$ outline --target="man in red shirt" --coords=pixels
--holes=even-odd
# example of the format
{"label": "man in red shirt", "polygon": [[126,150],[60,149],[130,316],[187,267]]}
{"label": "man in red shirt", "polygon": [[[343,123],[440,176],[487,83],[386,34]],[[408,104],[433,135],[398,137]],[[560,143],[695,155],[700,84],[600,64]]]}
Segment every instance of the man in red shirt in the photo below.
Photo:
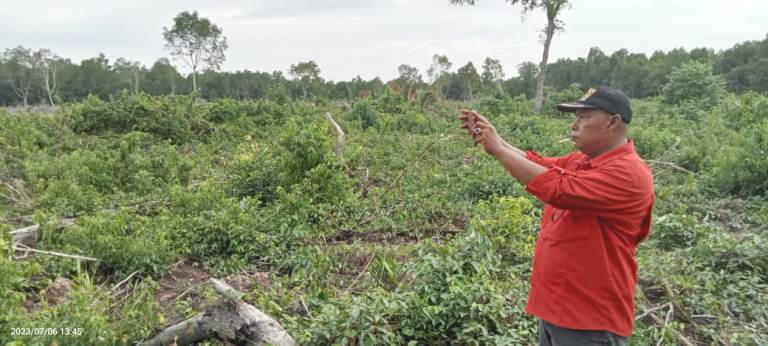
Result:
{"label": "man in red shirt", "polygon": [[487,119],[473,111],[464,111],[459,117],[475,142],[481,144],[486,152],[496,158],[512,176],[526,186],[526,190],[545,203],[540,232],[536,243],[527,312],[540,318],[539,345],[625,345],[627,337],[632,334],[634,315],[634,298],[637,276],[636,247],[650,233],[652,208],[655,198],[652,172],[635,151],[634,144],[627,136],[627,126],[632,118],[629,98],[621,90],[601,86],[590,89],[578,102],[557,105],[559,111],[576,113],[571,128],[571,140],[578,151],[565,156],[552,158],[516,148],[502,139]]}

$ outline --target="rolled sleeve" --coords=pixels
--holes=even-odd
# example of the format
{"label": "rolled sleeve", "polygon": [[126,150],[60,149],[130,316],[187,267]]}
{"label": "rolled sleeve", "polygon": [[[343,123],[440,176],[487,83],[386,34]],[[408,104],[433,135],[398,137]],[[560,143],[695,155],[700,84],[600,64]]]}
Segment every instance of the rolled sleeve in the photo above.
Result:
{"label": "rolled sleeve", "polygon": [[533,151],[526,151],[526,158],[531,161],[536,163],[549,169],[551,166],[556,165],[561,158],[551,157],[545,157]]}
{"label": "rolled sleeve", "polygon": [[566,161],[570,159],[572,155],[561,156],[557,157],[550,157],[542,156],[538,153],[534,151],[529,150],[525,152],[525,158],[536,163],[541,166],[548,168],[555,166],[564,166]]}
{"label": "rolled sleeve", "polygon": [[551,166],[548,170],[543,173],[536,176],[526,185],[525,189],[530,193],[546,203],[550,203],[553,199],[553,196],[556,190],[556,186],[553,186],[556,179],[565,174],[568,174],[566,170],[558,166]]}
{"label": "rolled sleeve", "polygon": [[622,171],[617,167],[609,167],[585,171],[570,171],[557,166],[552,166],[548,170],[532,179],[526,186],[526,190],[543,202],[560,209],[575,209],[588,210],[598,214],[625,210],[632,205],[638,192],[632,179],[632,175]]}

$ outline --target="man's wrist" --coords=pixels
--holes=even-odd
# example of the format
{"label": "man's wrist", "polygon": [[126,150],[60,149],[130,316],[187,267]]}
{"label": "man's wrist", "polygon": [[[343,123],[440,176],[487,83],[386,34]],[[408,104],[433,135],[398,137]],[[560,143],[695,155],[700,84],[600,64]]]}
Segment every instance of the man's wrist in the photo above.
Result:
{"label": "man's wrist", "polygon": [[489,152],[490,155],[495,157],[497,160],[501,154],[507,151],[512,151],[508,147],[502,144],[502,145],[492,148]]}
{"label": "man's wrist", "polygon": [[508,150],[517,155],[527,158],[527,153],[523,150],[517,148],[505,141],[503,141],[503,146]]}

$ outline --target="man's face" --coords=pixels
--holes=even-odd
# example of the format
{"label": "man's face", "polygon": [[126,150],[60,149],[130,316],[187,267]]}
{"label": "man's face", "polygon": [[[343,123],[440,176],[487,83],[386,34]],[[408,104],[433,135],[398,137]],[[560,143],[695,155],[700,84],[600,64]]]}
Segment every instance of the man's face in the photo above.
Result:
{"label": "man's face", "polygon": [[605,111],[598,109],[586,109],[575,112],[575,119],[571,126],[572,131],[571,138],[576,148],[582,152],[590,156],[595,153],[599,152],[606,146],[610,144],[614,129],[617,121],[621,121],[618,115],[613,115]]}

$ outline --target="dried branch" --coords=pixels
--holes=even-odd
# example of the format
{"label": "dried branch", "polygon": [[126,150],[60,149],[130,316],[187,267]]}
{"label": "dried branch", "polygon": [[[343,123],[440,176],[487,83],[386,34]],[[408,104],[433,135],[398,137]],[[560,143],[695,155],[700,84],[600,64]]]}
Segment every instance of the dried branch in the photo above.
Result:
{"label": "dried branch", "polygon": [[664,165],[672,168],[676,170],[691,174],[692,175],[698,175],[697,173],[693,172],[682,167],[674,163],[670,162],[661,161],[653,160],[646,160],[652,167],[656,165]]}
{"label": "dried branch", "polygon": [[655,159],[655,161],[661,161],[665,159],[669,153],[670,153],[681,143],[681,139],[679,136],[675,138],[675,142],[669,147],[667,149],[664,153]]}
{"label": "dried branch", "polygon": [[[418,162],[422,161],[429,151],[434,145],[440,141],[446,140],[454,136],[453,135],[445,136],[444,134],[440,134],[440,136],[428,145],[422,151],[419,155],[416,160],[412,161],[412,163]],[[414,165],[409,165],[404,168],[401,172],[382,194],[378,197],[377,201],[382,200],[399,182],[408,171],[407,167],[408,168]]]}
{"label": "dried branch", "polygon": [[111,290],[113,292],[122,285],[129,281],[133,276],[140,272],[138,269],[137,271],[135,271],[129,275],[123,280],[116,284]]}
{"label": "dried branch", "polygon": [[76,255],[72,255],[58,252],[38,250],[25,245],[18,242],[13,244],[13,249],[16,251],[24,252],[24,255],[20,257],[13,257],[16,259],[25,258],[29,252],[42,254],[61,257],[70,258],[80,260],[94,261],[98,262],[99,260],[95,258]]}
{"label": "dried branch", "polygon": [[376,256],[371,256],[371,257],[367,262],[360,272],[352,282],[342,293],[342,295],[347,295],[362,276],[363,274],[367,272],[368,268],[373,261],[374,257]]}
{"label": "dried branch", "polygon": [[[699,331],[703,331],[704,328],[697,323],[692,316],[685,308],[684,306],[676,302],[676,296],[672,289],[666,280],[662,280],[661,283],[668,298],[669,298],[670,302],[677,311],[683,321],[689,324]],[[714,340],[720,345],[726,345],[728,344],[717,336],[713,336]]]}
{"label": "dried branch", "polygon": [[[676,330],[670,328],[669,332],[673,334],[681,343],[682,344],[686,346],[694,346],[696,345],[687,338],[687,337]],[[657,316],[653,313],[650,313],[649,316],[657,323],[662,325],[664,324],[664,320]]]}
{"label": "dried branch", "polygon": [[660,330],[661,330],[661,335],[656,345],[660,346],[663,344],[665,333],[666,335],[666,330],[673,314],[674,312],[674,306],[671,302],[665,305],[668,307],[668,310],[663,323]]}
{"label": "dried branch", "polygon": [[668,303],[653,308],[645,311],[645,312],[635,317],[635,321],[638,321],[649,315],[654,312],[665,308],[667,307],[669,303]]}

